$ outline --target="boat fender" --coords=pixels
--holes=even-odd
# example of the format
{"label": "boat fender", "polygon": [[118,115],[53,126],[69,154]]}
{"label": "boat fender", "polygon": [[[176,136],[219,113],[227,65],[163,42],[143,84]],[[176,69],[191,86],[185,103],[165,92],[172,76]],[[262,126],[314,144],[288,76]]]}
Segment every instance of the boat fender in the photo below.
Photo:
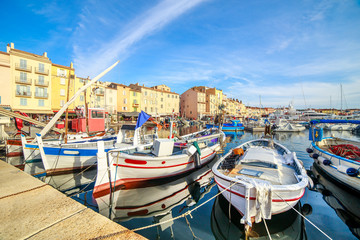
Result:
{"label": "boat fender", "polygon": [[325,159],[324,161],[323,159],[323,164],[327,166],[331,165],[332,164],[331,160],[327,159]]}
{"label": "boat fender", "polygon": [[337,170],[340,172],[348,175],[352,177],[356,177],[358,174],[358,170],[354,168],[350,168],[346,166],[339,166],[338,165]]}
{"label": "boat fender", "polygon": [[308,184],[307,187],[308,185],[308,189],[313,190],[314,188],[314,183],[311,177],[309,178],[308,179]]}
{"label": "boat fender", "polygon": [[320,154],[314,153],[309,155],[311,156],[311,157],[315,159],[318,159],[319,155]]}
{"label": "boat fender", "polygon": [[201,163],[200,159],[201,161],[200,155],[197,151],[194,155],[194,158],[195,168],[198,169],[201,167]]}
{"label": "boat fender", "polygon": [[359,173],[357,169],[353,168],[348,168],[346,171],[347,175],[351,176],[352,177],[356,177]]}
{"label": "boat fender", "polygon": [[313,153],[313,149],[309,148],[306,149],[307,153],[311,154],[309,153]]}

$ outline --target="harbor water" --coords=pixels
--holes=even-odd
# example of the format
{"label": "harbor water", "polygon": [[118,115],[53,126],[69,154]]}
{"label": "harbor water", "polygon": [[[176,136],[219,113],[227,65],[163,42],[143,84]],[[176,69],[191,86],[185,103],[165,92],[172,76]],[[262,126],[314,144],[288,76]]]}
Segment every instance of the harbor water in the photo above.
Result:
{"label": "harbor water", "polygon": [[[121,189],[110,195],[95,199],[92,195],[92,190],[96,176],[96,170],[66,175],[47,177],[44,181],[92,209],[96,211],[129,229],[144,229],[135,231],[149,239],[245,239],[244,226],[240,224],[241,216],[219,193],[212,174],[211,169],[216,160],[215,158],[211,163],[189,174],[160,181],[152,181],[131,189]],[[315,186],[312,190],[306,189],[305,194],[296,208],[300,212],[318,228],[316,228],[292,209],[287,212],[273,216],[272,220],[266,221],[272,239],[328,239],[325,234],[334,239],[357,239],[360,235],[360,199],[328,180],[312,167],[313,163],[306,150],[310,145],[307,130],[299,133],[278,133],[274,135],[274,139],[296,153],[298,158],[302,161],[309,174],[316,177]],[[241,132],[226,132],[226,140],[223,148],[219,155],[224,154],[243,142],[261,137],[263,133]],[[269,239],[264,223],[262,222],[254,225],[248,236],[252,239]],[[325,136],[333,135],[350,139],[360,139],[360,137],[346,131],[340,132],[324,132]],[[196,125],[187,128],[177,129],[178,136],[199,130]],[[168,130],[163,130],[158,134],[162,137],[168,137]],[[165,223],[158,225],[159,221]]]}

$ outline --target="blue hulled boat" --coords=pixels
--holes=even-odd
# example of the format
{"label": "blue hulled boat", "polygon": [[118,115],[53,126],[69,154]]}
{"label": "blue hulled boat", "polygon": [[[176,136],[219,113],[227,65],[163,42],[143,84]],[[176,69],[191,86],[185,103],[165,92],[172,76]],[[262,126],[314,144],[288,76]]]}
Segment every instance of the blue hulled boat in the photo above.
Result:
{"label": "blue hulled boat", "polygon": [[[225,131],[235,131],[244,130],[244,126],[243,125],[240,121],[241,120],[231,120],[231,123],[224,123],[222,127],[222,130]],[[213,124],[206,124],[206,128],[211,128],[215,127],[217,128],[220,126]]]}

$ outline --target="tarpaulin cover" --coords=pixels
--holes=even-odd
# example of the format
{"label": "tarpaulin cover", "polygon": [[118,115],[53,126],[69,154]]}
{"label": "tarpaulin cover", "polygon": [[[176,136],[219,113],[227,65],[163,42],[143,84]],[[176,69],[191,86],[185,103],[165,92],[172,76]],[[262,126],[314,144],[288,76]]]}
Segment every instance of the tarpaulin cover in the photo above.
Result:
{"label": "tarpaulin cover", "polygon": [[136,129],[142,126],[151,116],[146,113],[143,111],[142,110],[140,114],[139,114],[136,126],[135,130]]}
{"label": "tarpaulin cover", "polygon": [[360,124],[360,120],[340,120],[332,119],[334,120],[330,119],[323,119],[319,120],[312,120],[311,119],[310,124],[314,125],[320,123],[345,123],[356,124]]}

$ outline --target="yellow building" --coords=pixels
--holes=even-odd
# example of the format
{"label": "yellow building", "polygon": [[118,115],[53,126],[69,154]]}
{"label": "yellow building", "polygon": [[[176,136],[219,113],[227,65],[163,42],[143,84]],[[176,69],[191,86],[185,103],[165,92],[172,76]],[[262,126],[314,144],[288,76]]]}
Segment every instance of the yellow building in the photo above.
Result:
{"label": "yellow building", "polygon": [[[51,108],[53,111],[57,111],[74,95],[75,87],[75,80],[73,64],[71,62],[70,67],[56,64],[53,63],[51,67]],[[70,110],[74,109],[75,104],[74,103],[68,107]],[[69,89],[69,94],[68,92]]]}
{"label": "yellow building", "polygon": [[134,89],[130,89],[130,97],[131,111],[136,112],[141,112],[141,91],[139,90]]}
{"label": "yellow building", "polygon": [[130,87],[127,86],[122,84],[117,84],[117,112],[130,112],[132,111],[130,101]]}
{"label": "yellow building", "polygon": [[52,114],[51,107],[51,76],[50,72],[51,66],[51,62],[46,52],[42,55],[39,55],[15,49],[13,43],[7,46],[7,52],[10,56],[10,81],[12,86],[11,89],[11,106],[13,110],[17,110],[31,114]]}

